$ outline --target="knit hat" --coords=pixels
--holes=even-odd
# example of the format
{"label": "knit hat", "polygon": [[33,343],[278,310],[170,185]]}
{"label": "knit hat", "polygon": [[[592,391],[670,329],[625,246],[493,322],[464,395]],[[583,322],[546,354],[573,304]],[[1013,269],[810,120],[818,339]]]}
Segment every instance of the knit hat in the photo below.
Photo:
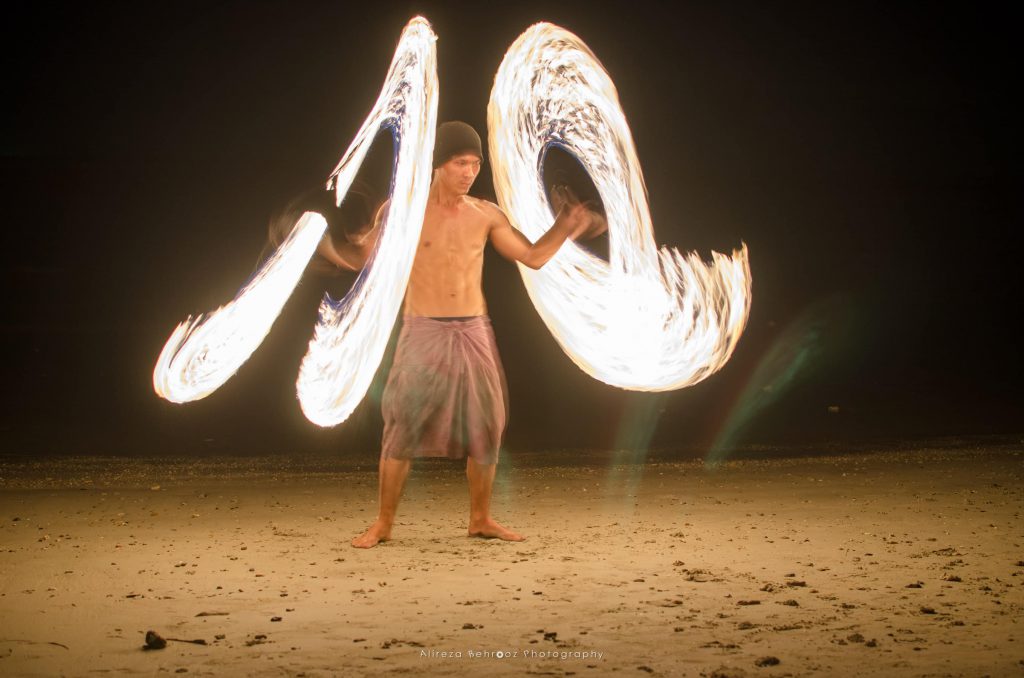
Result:
{"label": "knit hat", "polygon": [[440,124],[436,132],[433,159],[433,168],[437,168],[456,155],[464,153],[472,153],[483,159],[481,139],[472,126],[460,121],[451,121]]}

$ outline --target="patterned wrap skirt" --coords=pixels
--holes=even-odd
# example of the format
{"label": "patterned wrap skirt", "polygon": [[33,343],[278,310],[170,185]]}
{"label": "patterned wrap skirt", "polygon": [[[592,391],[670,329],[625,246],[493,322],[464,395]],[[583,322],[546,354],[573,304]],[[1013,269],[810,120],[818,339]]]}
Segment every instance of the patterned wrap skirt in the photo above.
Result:
{"label": "patterned wrap skirt", "polygon": [[416,457],[444,457],[458,459],[468,455],[480,464],[496,464],[507,420],[507,387],[490,320],[486,315],[455,319],[406,316],[400,333],[393,364],[382,396],[382,411],[384,422],[382,457],[386,459],[410,459]]}

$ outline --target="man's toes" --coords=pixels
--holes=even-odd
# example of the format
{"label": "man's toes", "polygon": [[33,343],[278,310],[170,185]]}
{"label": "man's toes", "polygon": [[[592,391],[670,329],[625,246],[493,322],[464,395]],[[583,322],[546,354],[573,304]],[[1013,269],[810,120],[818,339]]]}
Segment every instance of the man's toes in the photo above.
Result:
{"label": "man's toes", "polygon": [[387,540],[387,536],[375,534],[371,531],[367,531],[366,533],[355,538],[351,542],[351,546],[358,548],[370,548],[375,546],[381,542]]}

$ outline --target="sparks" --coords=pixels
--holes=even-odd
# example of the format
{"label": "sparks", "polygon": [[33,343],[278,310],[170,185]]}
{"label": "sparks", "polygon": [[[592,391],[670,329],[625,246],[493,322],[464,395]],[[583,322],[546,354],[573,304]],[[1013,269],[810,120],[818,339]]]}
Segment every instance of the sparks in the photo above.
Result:
{"label": "sparks", "polygon": [[708,265],[696,254],[656,247],[639,161],[613,82],[589,48],[573,33],[542,22],[525,31],[508,50],[495,77],[488,108],[489,145],[495,189],[499,203],[515,226],[534,242],[543,234],[553,218],[542,181],[543,154],[549,146],[559,146],[574,154],[586,168],[606,207],[609,227],[609,262],[605,261],[569,242],[540,270],[519,267],[531,300],[563,350],[583,371],[608,384],[630,390],[665,391],[692,385],[721,368],[728,361],[746,324],[751,302],[751,279],[746,246],[728,256],[716,252]]}

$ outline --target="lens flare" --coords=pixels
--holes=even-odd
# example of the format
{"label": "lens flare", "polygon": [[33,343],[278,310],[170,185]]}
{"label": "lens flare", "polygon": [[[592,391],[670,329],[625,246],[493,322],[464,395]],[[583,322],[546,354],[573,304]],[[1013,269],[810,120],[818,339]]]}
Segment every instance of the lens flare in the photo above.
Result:
{"label": "lens flare", "polygon": [[746,324],[751,302],[751,279],[746,246],[728,256],[714,252],[711,264],[705,264],[698,256],[656,246],[641,172],[632,138],[612,80],[586,45],[573,33],[543,22],[525,31],[508,50],[495,77],[488,108],[489,144],[495,189],[499,203],[515,226],[535,242],[552,222],[553,211],[547,199],[541,174],[545,149],[557,145],[577,157],[587,170],[605,205],[609,227],[609,262],[603,260],[568,242],[541,270],[519,267],[531,300],[563,350],[583,371],[608,384],[631,390],[664,391],[694,384],[721,368],[731,355]]}

